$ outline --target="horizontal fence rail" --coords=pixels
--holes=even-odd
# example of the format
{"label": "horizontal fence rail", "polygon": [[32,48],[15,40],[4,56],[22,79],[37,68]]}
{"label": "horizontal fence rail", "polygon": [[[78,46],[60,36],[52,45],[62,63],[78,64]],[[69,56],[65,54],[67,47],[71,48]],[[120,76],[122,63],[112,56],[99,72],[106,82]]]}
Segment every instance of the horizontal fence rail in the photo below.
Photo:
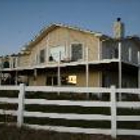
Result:
{"label": "horizontal fence rail", "polygon": [[26,91],[30,91],[30,92],[32,91],[37,92],[35,91],[50,92],[63,92],[78,93],[110,93],[111,91],[111,89],[109,88],[95,88],[89,87],[91,88],[87,87],[61,87],[47,86],[28,86],[27,88],[26,86]]}
{"label": "horizontal fence rail", "polygon": [[0,90],[20,90],[20,86],[0,86]]}
{"label": "horizontal fence rail", "polygon": [[74,106],[89,107],[94,107],[92,106],[97,107],[104,107],[102,106],[106,107],[110,107],[111,106],[110,102],[96,101],[92,102],[94,101],[76,101],[62,100],[53,100],[39,99],[25,99],[25,104],[32,104],[45,105],[43,104],[47,105],[51,105],[64,106]]}
{"label": "horizontal fence rail", "polygon": [[[126,88],[118,89],[114,87],[116,86],[112,86],[109,88],[98,88],[76,87],[64,87],[30,86],[26,86],[23,84],[18,85],[20,86],[0,86],[0,105],[5,104],[17,104],[18,106],[17,110],[5,109],[0,109],[0,115],[9,115],[16,116],[17,118],[17,126],[20,127],[23,125],[29,126],[29,127],[37,129],[51,130],[61,132],[83,133],[90,134],[104,134],[111,135],[114,139],[118,135],[140,135],[140,129],[134,129],[136,130],[131,129],[117,128],[117,122],[128,122],[130,121],[135,122],[139,122],[140,120],[140,115],[123,115],[117,114],[117,109],[120,108],[127,108],[140,109],[140,101],[118,101],[117,96],[117,94],[121,93],[122,94],[124,93],[128,95],[132,94],[140,96],[140,89],[124,89]],[[105,121],[110,122],[110,128],[93,128],[75,127],[73,126],[69,127],[67,126],[43,125],[24,122],[25,117],[26,118],[37,118],[41,119],[45,118],[54,119],[61,119],[75,121]],[[36,110],[28,110],[26,106],[30,106],[29,105],[34,107],[36,106],[40,106],[43,108],[43,106],[49,106],[51,109],[51,106],[62,107],[66,107],[69,111],[69,107],[92,108],[109,108],[110,112],[109,114],[104,114],[94,113],[96,114],[82,112],[82,114],[78,113],[73,113],[63,112],[60,113],[56,112],[45,112],[37,110],[39,108],[37,107],[36,108]],[[60,93],[73,95],[76,94],[80,97],[82,93],[89,95],[89,93],[97,95],[103,95],[107,93],[108,94],[110,98],[106,101],[98,100],[80,100],[60,99],[56,97],[56,99],[38,98],[31,98],[25,97],[31,94],[33,95],[37,93],[35,92],[42,92],[46,94],[44,95],[52,95],[59,92]],[[9,95],[10,95],[10,91],[19,91],[18,96],[19,97],[7,97],[3,95],[1,96],[1,91],[7,91],[5,90],[9,91]],[[38,93],[36,94],[40,94],[42,93]]]}

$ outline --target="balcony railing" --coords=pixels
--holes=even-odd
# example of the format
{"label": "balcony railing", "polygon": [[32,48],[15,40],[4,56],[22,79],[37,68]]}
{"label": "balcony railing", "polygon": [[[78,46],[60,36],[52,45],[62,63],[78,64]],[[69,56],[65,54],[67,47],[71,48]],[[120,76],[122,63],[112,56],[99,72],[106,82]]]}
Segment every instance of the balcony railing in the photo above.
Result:
{"label": "balcony railing", "polygon": [[[100,54],[100,59],[97,58],[96,60],[92,60],[90,56],[86,56],[89,54],[87,53],[86,53],[84,58],[79,60],[73,60],[69,58],[64,59],[60,61],[60,64],[67,64],[65,63],[73,64],[84,63],[82,64],[89,62],[95,61],[99,63],[105,60],[110,60],[108,61],[114,60],[118,60],[118,61],[120,60],[127,63],[132,64],[139,65],[140,63],[140,53],[139,51],[135,53],[135,56],[133,56],[131,55],[132,58],[130,60],[130,56],[129,54],[125,54],[125,52],[121,52],[121,54],[120,56],[119,52],[120,54],[119,49],[115,49],[107,50],[106,48],[106,50],[100,53],[99,56]],[[58,63],[58,62],[51,59],[51,60],[49,59],[45,61],[46,62],[39,64],[41,63],[34,63],[34,65],[32,60],[30,65],[30,61],[26,66],[26,64],[24,65],[20,63],[18,63],[18,58],[14,59],[10,59],[6,58],[7,59],[0,58],[0,70],[9,69],[21,68],[30,67],[43,66],[48,65],[46,66],[56,65],[57,67]],[[121,56],[121,60],[120,58]],[[23,57],[22,59],[24,59]]]}

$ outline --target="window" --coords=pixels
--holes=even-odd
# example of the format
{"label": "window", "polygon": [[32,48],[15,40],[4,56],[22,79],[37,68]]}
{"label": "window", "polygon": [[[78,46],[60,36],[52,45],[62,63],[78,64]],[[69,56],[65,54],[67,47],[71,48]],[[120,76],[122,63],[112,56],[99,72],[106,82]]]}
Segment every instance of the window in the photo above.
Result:
{"label": "window", "polygon": [[56,46],[58,47],[54,47],[50,48],[49,62],[50,61],[57,61],[58,62],[60,60],[64,60],[65,58],[65,47],[63,46]]}
{"label": "window", "polygon": [[118,52],[119,54],[118,49],[118,48],[113,47],[111,48],[110,49],[108,53],[109,57],[110,55],[109,59],[110,59],[118,58]]}
{"label": "window", "polygon": [[[77,83],[77,76],[75,75],[69,75],[67,76],[61,76],[61,85],[76,85]],[[57,86],[58,84],[58,77],[56,76],[48,76],[46,80],[46,85],[49,86]]]}
{"label": "window", "polygon": [[10,65],[8,61],[5,61],[3,64],[3,68],[10,68]]}
{"label": "window", "polygon": [[77,76],[75,75],[69,75],[67,76],[62,76],[61,79],[61,84],[64,85],[76,85],[77,83]]}
{"label": "window", "polygon": [[45,61],[45,49],[44,49],[40,51],[40,63],[44,63]]}
{"label": "window", "polygon": [[71,47],[71,59],[74,61],[76,61],[83,58],[83,48],[82,44],[72,44]]}
{"label": "window", "polygon": [[114,58],[118,58],[118,48],[115,48],[114,51]]}

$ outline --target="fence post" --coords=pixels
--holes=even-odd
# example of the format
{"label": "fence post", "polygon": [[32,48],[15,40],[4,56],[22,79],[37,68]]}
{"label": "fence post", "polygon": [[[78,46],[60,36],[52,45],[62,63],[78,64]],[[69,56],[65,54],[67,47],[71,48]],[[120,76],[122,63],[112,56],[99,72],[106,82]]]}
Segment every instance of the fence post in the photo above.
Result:
{"label": "fence post", "polygon": [[25,86],[22,82],[22,84],[20,84],[20,89],[18,97],[18,109],[17,113],[18,111],[17,116],[17,126],[20,127],[22,126],[24,117],[23,115],[24,109],[24,102],[25,90]]}
{"label": "fence post", "polygon": [[117,116],[115,115],[117,115],[117,111],[115,110],[117,110],[116,106],[117,108],[116,103],[116,87],[115,86],[111,86],[111,91],[110,95],[111,99],[110,97],[111,101],[111,134],[112,138],[116,138],[117,132],[116,128],[117,130],[117,119],[116,121]]}

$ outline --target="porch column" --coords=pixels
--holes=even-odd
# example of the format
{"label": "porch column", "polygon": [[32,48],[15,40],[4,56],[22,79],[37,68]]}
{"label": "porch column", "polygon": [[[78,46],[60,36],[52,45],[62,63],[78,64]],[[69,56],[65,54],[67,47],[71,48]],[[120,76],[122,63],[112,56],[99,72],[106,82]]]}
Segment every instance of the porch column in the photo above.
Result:
{"label": "porch column", "polygon": [[16,71],[15,78],[15,85],[18,85],[18,71]]}
{"label": "porch column", "polygon": [[35,67],[34,72],[34,85],[37,85],[37,69]]}
{"label": "porch column", "polygon": [[[140,66],[139,64],[138,71],[138,88],[140,88]],[[140,93],[138,96],[139,100],[140,98]]]}
{"label": "porch column", "polygon": [[89,51],[87,46],[86,51],[86,87],[89,87],[89,70],[88,57],[89,53],[88,55],[89,52],[87,51]]}
{"label": "porch column", "polygon": [[2,57],[0,64],[0,85],[2,85],[2,75],[3,63],[3,59]]}
{"label": "porch column", "polygon": [[[119,88],[122,88],[122,65],[121,58],[122,60],[121,55],[122,51],[121,50],[122,45],[120,41],[119,40],[118,46],[119,54],[118,58],[119,56],[119,60],[118,67],[119,67],[118,72],[118,80],[119,78],[118,82],[120,82],[118,84]],[[122,99],[122,95],[123,94],[119,93],[119,101],[123,100]]]}
{"label": "porch column", "polygon": [[[58,63],[57,76],[57,84],[60,88],[61,84],[61,71],[60,67],[61,57],[61,52],[59,52],[59,58]],[[60,92],[57,92],[58,97],[60,94]]]}
{"label": "porch column", "polygon": [[[88,47],[86,47],[86,62],[85,66],[86,68],[85,72],[86,80],[86,87],[89,87],[89,66],[88,62],[89,52]],[[89,98],[89,94],[88,92],[86,96],[87,98],[88,100]]]}
{"label": "porch column", "polygon": [[[140,88],[140,51],[138,51],[138,88]],[[138,96],[140,100],[140,93]]]}
{"label": "porch column", "polygon": [[98,60],[101,60],[102,58],[102,42],[99,37],[98,42]]}
{"label": "porch column", "polygon": [[58,86],[61,86],[61,77],[60,66],[61,56],[61,52],[59,52],[59,56],[58,65],[57,78]]}
{"label": "porch column", "polygon": [[0,85],[2,85],[2,69],[0,69]]}

